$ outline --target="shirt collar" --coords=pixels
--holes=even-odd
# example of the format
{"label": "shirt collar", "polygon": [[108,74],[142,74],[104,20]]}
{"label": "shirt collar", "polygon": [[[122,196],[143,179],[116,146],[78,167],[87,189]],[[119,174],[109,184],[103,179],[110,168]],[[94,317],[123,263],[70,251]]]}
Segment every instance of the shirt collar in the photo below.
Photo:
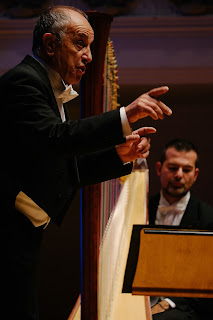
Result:
{"label": "shirt collar", "polygon": [[[185,196],[184,196],[179,200],[178,200],[172,204],[172,207],[176,208],[180,208],[184,210],[185,210],[189,201],[191,193],[189,192],[191,191],[188,191]],[[163,195],[163,193],[161,189],[160,196],[160,200],[159,205],[167,206],[171,206],[168,201],[167,201]]]}
{"label": "shirt collar", "polygon": [[69,90],[71,93],[70,97],[66,99],[65,98],[65,102],[69,101],[69,100],[74,98],[78,96],[78,94],[74,89],[73,91],[72,85],[66,85],[64,81],[61,77],[59,73],[52,68],[41,58],[37,56],[34,56],[34,57],[46,70],[56,99],[61,98],[58,96],[62,95],[63,92],[69,88]]}

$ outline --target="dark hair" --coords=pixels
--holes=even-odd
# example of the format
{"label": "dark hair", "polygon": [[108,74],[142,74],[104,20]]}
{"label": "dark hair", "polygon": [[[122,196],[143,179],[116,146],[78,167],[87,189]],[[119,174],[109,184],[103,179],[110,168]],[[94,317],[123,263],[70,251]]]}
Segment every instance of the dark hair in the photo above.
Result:
{"label": "dark hair", "polygon": [[195,167],[197,168],[199,163],[198,152],[197,147],[196,149],[195,145],[191,142],[184,139],[178,138],[170,141],[166,144],[161,154],[160,161],[162,165],[166,158],[166,153],[167,149],[172,147],[176,149],[178,151],[184,151],[188,152],[192,150],[197,154],[197,158],[195,163]]}
{"label": "dark hair", "polygon": [[43,49],[43,35],[46,33],[50,33],[54,35],[56,35],[55,36],[60,43],[61,41],[62,36],[66,30],[68,24],[71,20],[70,15],[68,15],[68,10],[70,11],[74,11],[78,12],[82,15],[87,19],[88,19],[87,15],[82,11],[74,7],[70,6],[56,6],[46,10],[44,13],[39,16],[35,25],[33,33],[33,42],[32,51],[34,55],[38,55],[39,56]]}

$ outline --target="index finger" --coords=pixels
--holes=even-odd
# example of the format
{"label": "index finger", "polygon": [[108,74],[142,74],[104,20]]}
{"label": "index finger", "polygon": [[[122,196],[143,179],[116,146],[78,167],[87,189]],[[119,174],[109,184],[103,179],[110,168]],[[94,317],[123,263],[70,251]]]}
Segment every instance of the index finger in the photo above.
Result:
{"label": "index finger", "polygon": [[147,93],[148,95],[155,98],[163,94],[164,94],[169,91],[169,87],[167,86],[163,86],[155,88],[152,89],[148,92]]}
{"label": "index finger", "polygon": [[145,136],[149,134],[154,133],[157,131],[154,127],[142,127],[138,129],[133,132],[134,134],[138,134],[140,137]]}
{"label": "index finger", "polygon": [[157,103],[160,108],[161,109],[163,113],[167,114],[169,116],[172,114],[172,110],[165,104],[161,101],[158,101]]}

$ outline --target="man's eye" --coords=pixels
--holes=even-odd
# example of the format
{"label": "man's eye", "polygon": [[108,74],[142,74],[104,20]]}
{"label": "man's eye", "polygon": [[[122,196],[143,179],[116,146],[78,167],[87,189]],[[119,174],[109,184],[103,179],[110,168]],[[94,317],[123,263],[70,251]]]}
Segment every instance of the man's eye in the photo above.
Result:
{"label": "man's eye", "polygon": [[177,168],[175,167],[169,167],[168,169],[171,171],[177,171]]}
{"label": "man's eye", "polygon": [[84,41],[83,40],[79,40],[78,42],[78,46],[83,47],[84,47]]}

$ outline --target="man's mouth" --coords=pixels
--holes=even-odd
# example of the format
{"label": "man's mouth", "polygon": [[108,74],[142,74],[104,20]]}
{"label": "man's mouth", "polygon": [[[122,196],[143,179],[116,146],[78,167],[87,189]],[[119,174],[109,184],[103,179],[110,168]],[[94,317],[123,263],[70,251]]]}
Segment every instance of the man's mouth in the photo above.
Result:
{"label": "man's mouth", "polygon": [[179,182],[173,182],[172,184],[174,188],[179,188],[183,187],[183,184]]}
{"label": "man's mouth", "polygon": [[78,67],[79,70],[84,74],[86,70],[86,66],[82,66]]}

